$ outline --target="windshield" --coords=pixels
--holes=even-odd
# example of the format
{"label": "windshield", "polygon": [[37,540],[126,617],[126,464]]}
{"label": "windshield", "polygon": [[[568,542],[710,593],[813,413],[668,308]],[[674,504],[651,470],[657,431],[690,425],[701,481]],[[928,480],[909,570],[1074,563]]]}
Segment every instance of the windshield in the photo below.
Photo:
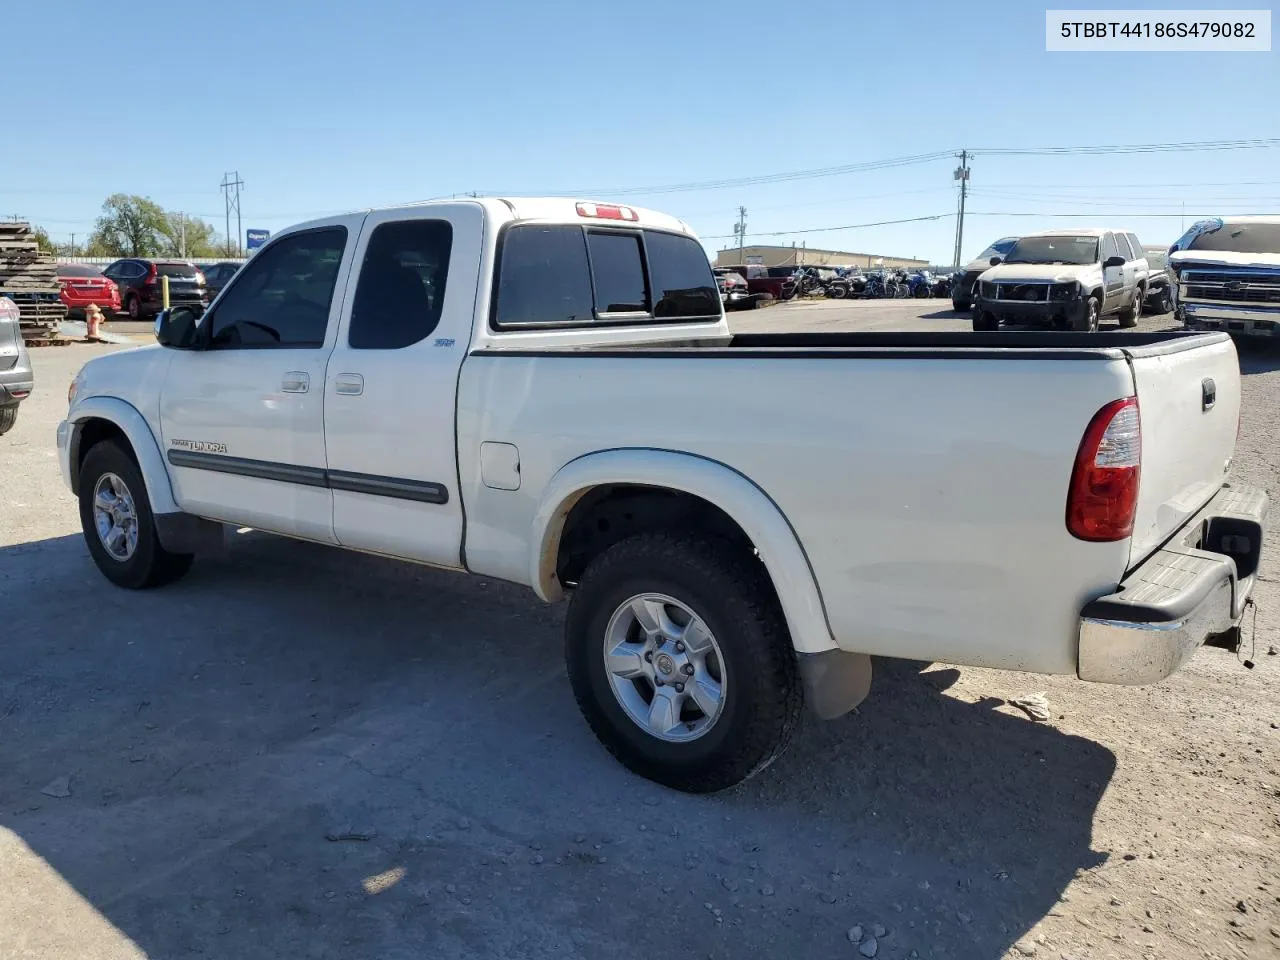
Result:
{"label": "windshield", "polygon": [[1185,248],[1191,250],[1232,252],[1249,254],[1256,253],[1280,254],[1280,223],[1228,223],[1208,227],[1191,241]]}
{"label": "windshield", "polygon": [[1092,236],[1064,236],[1039,236],[1022,238],[1016,241],[1005,259],[1004,263],[1085,265],[1097,262],[1099,238]]}
{"label": "windshield", "polygon": [[977,260],[988,260],[994,256],[1005,256],[1014,245],[1017,239],[1011,237],[1000,239],[993,243],[975,258]]}

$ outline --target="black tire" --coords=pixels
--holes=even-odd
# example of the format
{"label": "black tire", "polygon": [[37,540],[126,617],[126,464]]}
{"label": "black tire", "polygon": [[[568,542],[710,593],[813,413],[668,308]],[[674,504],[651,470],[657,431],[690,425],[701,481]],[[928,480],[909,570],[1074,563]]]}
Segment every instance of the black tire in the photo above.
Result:
{"label": "black tire", "polygon": [[990,332],[999,330],[999,321],[997,317],[989,311],[975,312],[972,319],[972,327],[975,332]]}
{"label": "black tire", "polygon": [[[573,593],[566,621],[566,660],[570,682],[583,715],[601,743],[628,769],[659,784],[690,793],[712,792],[736,785],[766,768],[786,747],[800,719],[803,695],[789,634],[775,595],[761,564],[728,542],[692,535],[654,533],[640,535],[618,542],[591,562]],[[724,699],[717,719],[701,737],[683,742],[665,742],[638,725],[622,707],[605,670],[604,643],[610,620],[628,599],[644,593],[663,593],[694,610],[717,640],[723,663]]]}
{"label": "black tire", "polygon": [[1097,297],[1091,295],[1087,300],[1085,309],[1081,315],[1073,318],[1072,323],[1072,329],[1078,332],[1094,332],[1098,330],[1100,315],[1100,305]]}
{"label": "black tire", "polygon": [[15,425],[19,406],[15,405],[0,408],[0,435],[4,435]]}
{"label": "black tire", "polygon": [[[115,585],[130,589],[142,589],[161,586],[178,580],[188,572],[193,562],[193,555],[171,553],[162,547],[156,534],[154,519],[141,472],[131,455],[114,441],[103,441],[93,446],[84,457],[79,476],[79,503],[83,534],[90,553],[102,574]],[[106,474],[113,474],[122,481],[131,497],[136,517],[137,543],[131,555],[125,559],[117,559],[109,553],[98,534],[94,518],[94,496],[99,480]]]}
{"label": "black tire", "polygon": [[1140,287],[1136,290],[1133,303],[1130,308],[1120,311],[1118,315],[1118,323],[1121,328],[1131,328],[1136,327],[1142,315],[1145,290]]}
{"label": "black tire", "polygon": [[139,298],[135,295],[130,295],[126,300],[125,306],[127,314],[132,321],[137,321],[141,319],[141,303]]}
{"label": "black tire", "polygon": [[1161,314],[1166,314],[1172,312],[1174,308],[1173,295],[1171,287],[1166,286],[1160,293],[1160,299],[1157,308],[1157,312]]}

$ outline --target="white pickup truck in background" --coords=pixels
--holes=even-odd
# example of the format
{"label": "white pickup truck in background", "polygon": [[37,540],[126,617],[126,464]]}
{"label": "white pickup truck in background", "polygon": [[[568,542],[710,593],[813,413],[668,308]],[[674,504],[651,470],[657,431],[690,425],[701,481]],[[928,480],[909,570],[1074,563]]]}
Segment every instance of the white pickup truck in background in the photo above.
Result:
{"label": "white pickup truck in background", "polygon": [[1171,674],[1203,641],[1236,628],[1257,575],[1268,497],[1228,482],[1242,396],[1235,349],[1225,334],[729,334],[706,253],[682,221],[633,207],[524,198],[436,202],[321,219],[273,236],[207,308],[179,307],[157,319],[158,344],[92,359],[77,376],[57,438],[65,480],[78,496],[87,547],[106,578],[126,588],[157,586],[183,576],[197,551],[220,544],[226,523],[524,584],[547,602],[570,596],[565,649],[570,683],[589,724],[606,747],[635,772],[685,791],[719,790],[760,771],[788,743],[805,698],[822,717],[840,716],[867,695],[873,655],[1061,674],[1114,684],[1148,684]]}
{"label": "white pickup truck in background", "polygon": [[1223,330],[1235,335],[1280,338],[1280,217],[1244,216],[1199,220],[1170,248],[1169,267],[1176,279],[1176,317],[1189,328],[1201,330]]}

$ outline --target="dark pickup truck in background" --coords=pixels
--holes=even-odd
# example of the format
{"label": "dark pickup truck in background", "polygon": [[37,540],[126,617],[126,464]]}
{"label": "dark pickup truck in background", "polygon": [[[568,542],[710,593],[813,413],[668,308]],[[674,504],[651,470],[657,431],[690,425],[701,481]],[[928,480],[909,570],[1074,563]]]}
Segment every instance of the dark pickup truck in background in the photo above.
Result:
{"label": "dark pickup truck in background", "polygon": [[[746,279],[750,293],[758,295],[765,294],[776,300],[790,300],[796,295],[796,280],[792,275],[795,267],[771,268],[758,264],[744,264],[715,268],[719,271],[723,269],[734,271]],[[785,275],[775,275],[774,271],[781,271]]]}

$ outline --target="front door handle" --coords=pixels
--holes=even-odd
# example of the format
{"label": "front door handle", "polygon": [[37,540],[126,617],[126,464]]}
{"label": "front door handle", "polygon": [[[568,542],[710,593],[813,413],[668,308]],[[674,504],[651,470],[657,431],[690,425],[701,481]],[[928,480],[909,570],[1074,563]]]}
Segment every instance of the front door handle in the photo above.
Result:
{"label": "front door handle", "polygon": [[335,392],[342,395],[362,395],[364,384],[363,378],[360,374],[344,373],[338,375],[335,379]]}
{"label": "front door handle", "polygon": [[282,391],[288,393],[306,393],[309,389],[309,374],[304,371],[289,371],[284,374],[282,381]]}

